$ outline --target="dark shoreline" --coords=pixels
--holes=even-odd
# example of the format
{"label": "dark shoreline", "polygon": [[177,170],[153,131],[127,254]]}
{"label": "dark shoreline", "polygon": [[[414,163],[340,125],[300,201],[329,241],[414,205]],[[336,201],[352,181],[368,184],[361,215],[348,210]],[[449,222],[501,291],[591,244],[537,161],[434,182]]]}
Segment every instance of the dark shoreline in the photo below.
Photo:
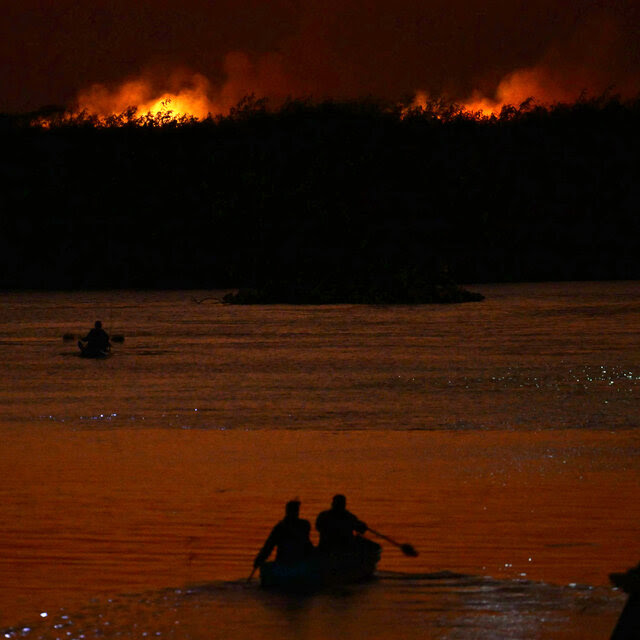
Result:
{"label": "dark shoreline", "polygon": [[236,292],[226,294],[221,302],[238,305],[282,304],[320,305],[334,304],[400,305],[435,304],[456,304],[468,302],[478,302],[484,300],[483,295],[453,284],[447,285],[436,285],[410,291],[377,290],[373,291],[357,291],[338,293],[333,290],[321,290],[315,289],[295,291],[269,288],[259,289],[240,289]]}
{"label": "dark shoreline", "polygon": [[0,289],[78,290],[107,289],[239,289],[263,300],[407,303],[454,297],[455,283],[640,279],[640,215],[640,102],[622,103],[614,98],[601,98],[544,109],[529,103],[487,120],[444,105],[406,112],[372,101],[314,104],[298,101],[269,112],[260,101],[247,101],[228,117],[164,126],[131,124],[124,119],[111,128],[98,127],[88,118],[45,129],[30,127],[23,117],[0,117],[0,201],[4,212],[0,232]]}

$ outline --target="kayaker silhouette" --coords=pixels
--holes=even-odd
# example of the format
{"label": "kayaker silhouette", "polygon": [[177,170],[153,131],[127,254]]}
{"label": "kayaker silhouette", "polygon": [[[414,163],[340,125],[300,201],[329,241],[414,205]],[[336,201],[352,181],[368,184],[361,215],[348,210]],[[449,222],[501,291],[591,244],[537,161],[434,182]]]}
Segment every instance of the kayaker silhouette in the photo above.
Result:
{"label": "kayaker silhouette", "polygon": [[285,564],[292,564],[298,562],[313,553],[314,548],[310,538],[310,531],[311,527],[309,521],[299,517],[300,501],[292,500],[285,505],[285,518],[275,525],[263,546],[254,561],[254,569],[262,565],[276,548],[276,561]]}
{"label": "kayaker silhouette", "polygon": [[[352,513],[346,509],[346,496],[337,493],[332,500],[332,505],[330,509],[322,512],[317,517],[315,526],[319,533],[320,537],[318,548],[321,551],[329,551],[346,549],[353,546],[360,537],[356,538],[353,533],[364,534],[368,529],[367,525]],[[368,543],[378,546],[375,542],[367,540]]]}
{"label": "kayaker silhouette", "polygon": [[110,350],[111,346],[109,336],[103,328],[101,321],[97,320],[92,328],[87,335],[79,340],[78,345],[83,355],[90,357],[94,357],[107,354]]}

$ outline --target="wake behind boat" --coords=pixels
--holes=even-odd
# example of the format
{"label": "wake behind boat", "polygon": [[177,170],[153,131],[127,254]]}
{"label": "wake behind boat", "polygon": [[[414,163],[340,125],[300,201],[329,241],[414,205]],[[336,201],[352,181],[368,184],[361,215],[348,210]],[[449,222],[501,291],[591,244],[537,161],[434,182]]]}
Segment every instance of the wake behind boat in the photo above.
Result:
{"label": "wake behind boat", "polygon": [[260,567],[260,585],[264,588],[276,588],[288,591],[311,591],[330,586],[357,583],[372,579],[381,556],[381,546],[357,535],[351,548],[326,552],[317,551],[308,557],[294,563],[288,563],[276,561],[264,562]]}

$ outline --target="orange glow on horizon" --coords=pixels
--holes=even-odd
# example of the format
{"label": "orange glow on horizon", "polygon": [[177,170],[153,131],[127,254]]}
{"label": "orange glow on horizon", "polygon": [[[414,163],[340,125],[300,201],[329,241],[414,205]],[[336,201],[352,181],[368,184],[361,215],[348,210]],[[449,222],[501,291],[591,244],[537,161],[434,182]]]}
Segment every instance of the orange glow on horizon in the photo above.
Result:
{"label": "orange glow on horizon", "polygon": [[[492,97],[485,95],[477,90],[464,100],[455,101],[464,111],[483,117],[498,116],[503,108],[509,106],[518,107],[529,100],[533,100],[535,104],[545,107],[560,103],[574,103],[590,91],[590,95],[598,96],[602,92],[583,70],[574,70],[569,74],[567,70],[554,70],[545,65],[515,70],[508,74],[501,80]],[[418,91],[411,107],[426,108],[433,99],[424,91]]]}
{"label": "orange glow on horizon", "polygon": [[[281,103],[286,95],[287,77],[276,65],[253,64],[244,53],[232,53],[224,60],[228,79],[220,86],[215,88],[208,79],[201,74],[171,73],[161,87],[145,76],[125,81],[113,90],[98,83],[79,93],[74,107],[64,115],[71,118],[83,113],[96,118],[98,123],[106,126],[119,124],[109,120],[132,111],[134,121],[139,118],[141,124],[148,116],[160,124],[188,119],[202,120],[208,117],[225,116],[246,96],[267,97]],[[569,75],[546,66],[536,66],[513,71],[502,78],[492,97],[475,90],[464,100],[444,100],[436,98],[421,90],[417,91],[410,108],[429,109],[435,105],[450,104],[455,108],[479,118],[485,118],[500,114],[505,106],[518,107],[530,99],[536,104],[544,107],[563,102],[576,102],[584,93],[584,87],[590,86],[587,74],[574,71]],[[48,119],[41,119],[35,123],[45,127],[52,125]]]}

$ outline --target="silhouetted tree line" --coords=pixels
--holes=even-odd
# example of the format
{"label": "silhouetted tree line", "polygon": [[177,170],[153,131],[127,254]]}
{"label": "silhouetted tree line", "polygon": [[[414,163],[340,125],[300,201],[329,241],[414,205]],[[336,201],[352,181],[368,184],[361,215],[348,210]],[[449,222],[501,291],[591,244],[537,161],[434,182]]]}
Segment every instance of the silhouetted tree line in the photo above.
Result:
{"label": "silhouetted tree line", "polygon": [[248,288],[246,295],[298,300],[416,301],[458,295],[453,282],[640,278],[639,231],[640,185],[639,178],[640,101],[626,103],[607,97],[544,109],[531,102],[504,109],[498,117],[484,118],[453,105],[433,103],[426,108],[391,107],[374,101],[326,102],[291,101],[271,111],[262,100],[246,99],[227,116],[198,121],[137,114],[134,110],[112,118],[107,127],[88,114],[71,117],[49,111],[50,127],[31,126],[35,115],[0,117],[1,171],[0,288]]}

